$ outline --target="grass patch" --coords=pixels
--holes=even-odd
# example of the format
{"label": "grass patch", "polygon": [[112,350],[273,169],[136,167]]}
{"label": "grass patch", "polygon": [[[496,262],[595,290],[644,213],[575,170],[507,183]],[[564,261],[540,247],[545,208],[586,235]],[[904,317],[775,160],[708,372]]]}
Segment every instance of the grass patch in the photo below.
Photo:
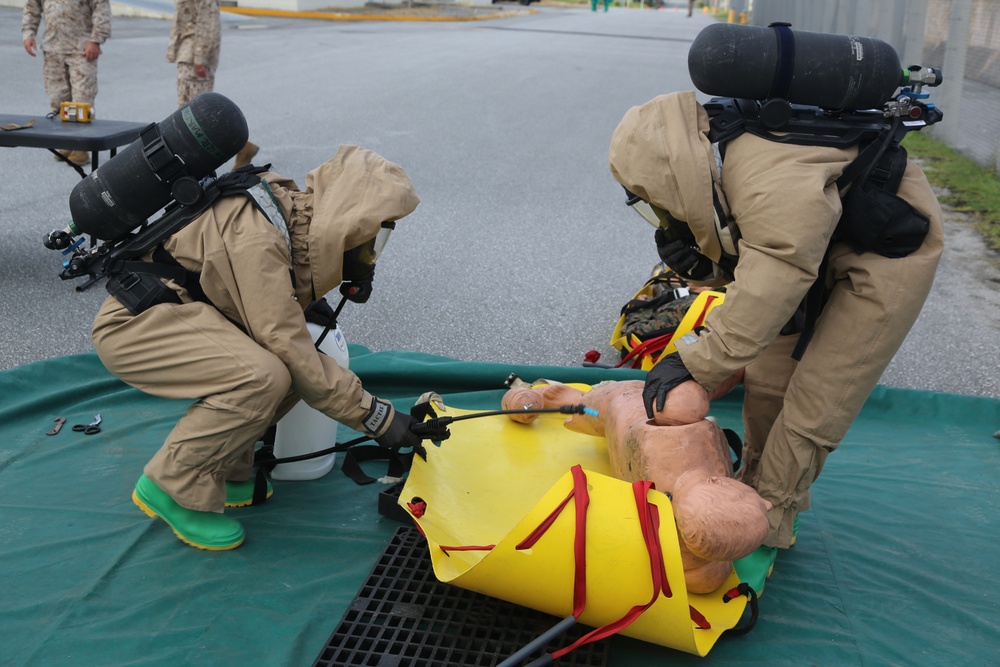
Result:
{"label": "grass patch", "polygon": [[923,169],[931,183],[947,191],[939,197],[941,202],[956,210],[972,215],[976,226],[983,236],[988,246],[994,250],[1000,250],[1000,178],[990,169],[984,167],[953,149],[923,133],[909,133],[903,143],[911,156],[921,160]]}

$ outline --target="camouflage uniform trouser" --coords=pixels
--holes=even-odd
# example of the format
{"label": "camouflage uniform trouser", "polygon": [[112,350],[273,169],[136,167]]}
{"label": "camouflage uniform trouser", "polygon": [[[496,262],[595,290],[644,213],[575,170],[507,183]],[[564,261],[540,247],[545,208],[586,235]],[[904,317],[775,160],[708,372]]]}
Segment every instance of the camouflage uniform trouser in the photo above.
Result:
{"label": "camouflage uniform trouser", "polygon": [[88,61],[83,54],[44,53],[43,61],[43,79],[45,90],[49,98],[52,111],[58,115],[61,102],[73,102],[93,104],[98,91],[97,74],[97,60]]}
{"label": "camouflage uniform trouser", "polygon": [[203,78],[198,77],[194,70],[194,64],[185,62],[177,62],[177,79],[178,109],[200,94],[213,91],[214,87],[215,71],[214,67],[207,65],[207,76]]}

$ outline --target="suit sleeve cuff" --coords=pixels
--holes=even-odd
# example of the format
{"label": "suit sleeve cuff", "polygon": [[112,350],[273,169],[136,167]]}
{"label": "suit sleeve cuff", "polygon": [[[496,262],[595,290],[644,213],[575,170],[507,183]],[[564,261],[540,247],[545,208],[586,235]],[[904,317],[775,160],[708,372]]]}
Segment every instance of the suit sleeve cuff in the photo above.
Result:
{"label": "suit sleeve cuff", "polygon": [[365,412],[361,420],[362,427],[366,435],[375,438],[384,434],[388,429],[394,415],[394,409],[391,403],[373,396],[367,392],[363,392],[361,404]]}

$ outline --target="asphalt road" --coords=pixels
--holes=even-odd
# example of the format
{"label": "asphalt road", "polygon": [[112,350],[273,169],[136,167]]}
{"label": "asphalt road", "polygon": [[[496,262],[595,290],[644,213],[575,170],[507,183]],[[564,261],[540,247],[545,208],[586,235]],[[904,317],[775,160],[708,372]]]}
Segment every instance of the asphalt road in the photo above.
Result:
{"label": "asphalt road", "polygon": [[[471,360],[577,366],[591,348],[614,360],[608,340],[622,304],[642,285],[656,259],[651,229],[629,210],[607,167],[608,139],[625,110],[660,93],[691,88],[685,61],[689,43],[710,18],[675,12],[542,7],[534,14],[497,20],[454,23],[384,22],[349,23],[276,18],[226,17],[216,90],[242,106],[263,161],[304,185],[304,175],[346,143],[359,143],[404,166],[423,200],[416,212],[401,222],[379,265],[374,296],[366,305],[349,304],[340,320],[348,340],[378,350],[405,349]],[[0,149],[0,227],[5,235],[0,255],[0,369],[91,350],[90,323],[106,293],[101,285],[81,293],[58,278],[61,255],[43,247],[42,236],[68,222],[68,195],[79,176],[42,149]],[[882,380],[888,385],[1000,397],[1000,276],[996,254],[990,254],[965,220],[948,221],[948,248],[926,310]],[[97,117],[146,122],[162,120],[176,109],[174,67],[164,60],[169,21],[114,17],[112,37],[101,56]],[[28,58],[19,41],[20,10],[0,7],[0,57],[5,65],[0,107],[6,113],[45,114],[48,104],[41,85],[41,58]]]}

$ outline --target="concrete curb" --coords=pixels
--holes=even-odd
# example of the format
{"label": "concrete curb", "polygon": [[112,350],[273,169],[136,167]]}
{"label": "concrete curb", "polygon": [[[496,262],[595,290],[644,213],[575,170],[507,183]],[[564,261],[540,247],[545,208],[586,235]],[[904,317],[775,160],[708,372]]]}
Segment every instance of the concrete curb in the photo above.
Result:
{"label": "concrete curb", "polygon": [[162,12],[150,9],[122,3],[112,2],[111,5],[112,15],[116,16],[134,18],[145,18],[167,20],[172,20],[173,16],[172,13]]}
{"label": "concrete curb", "polygon": [[[491,20],[538,13],[536,9],[528,8],[515,9],[478,14],[472,10],[466,14],[427,16],[395,14],[391,11],[384,13],[320,12],[307,12],[229,7],[224,6],[220,8],[223,13],[231,15],[231,20],[239,20],[240,16],[250,17],[254,16],[339,21],[399,21],[422,22],[451,22]],[[173,20],[172,12],[162,11],[149,6],[142,6],[142,3],[110,2],[113,16],[167,20]],[[23,0],[0,0],[0,7],[23,8]],[[441,6],[447,8],[456,7],[450,4]],[[154,2],[149,4],[171,4]]]}
{"label": "concrete curb", "polygon": [[429,16],[382,14],[375,13],[371,14],[327,12],[297,12],[278,10],[258,9],[231,7],[221,7],[222,12],[250,16],[260,16],[325,20],[338,21],[401,21],[424,22],[448,22],[490,20],[537,13],[537,10],[528,8],[519,10],[508,11],[477,15]]}

